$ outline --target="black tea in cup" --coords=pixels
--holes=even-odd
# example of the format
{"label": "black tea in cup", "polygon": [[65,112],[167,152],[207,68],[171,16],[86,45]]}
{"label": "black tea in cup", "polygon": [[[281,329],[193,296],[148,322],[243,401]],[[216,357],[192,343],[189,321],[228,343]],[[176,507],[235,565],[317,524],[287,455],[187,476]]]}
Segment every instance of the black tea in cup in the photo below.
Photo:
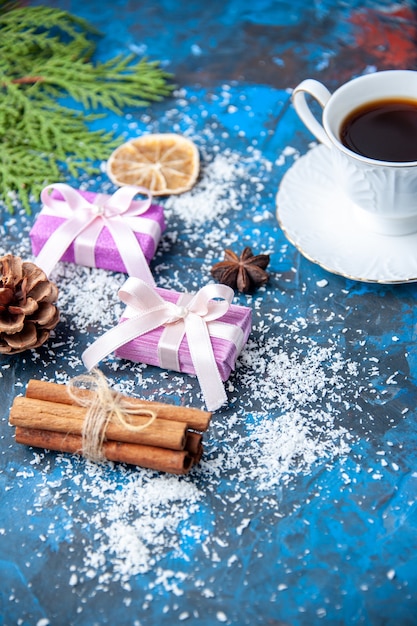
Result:
{"label": "black tea in cup", "polygon": [[344,146],[358,154],[376,160],[391,162],[410,162],[417,161],[417,100],[400,98],[387,98],[368,102],[355,109],[343,120],[340,130],[340,139]]}

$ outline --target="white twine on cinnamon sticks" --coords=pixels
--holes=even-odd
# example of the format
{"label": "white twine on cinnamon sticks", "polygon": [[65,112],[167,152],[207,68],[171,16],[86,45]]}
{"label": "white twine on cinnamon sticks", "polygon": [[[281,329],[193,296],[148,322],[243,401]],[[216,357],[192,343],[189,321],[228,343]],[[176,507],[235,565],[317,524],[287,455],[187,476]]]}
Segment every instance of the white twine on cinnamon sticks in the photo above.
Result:
{"label": "white twine on cinnamon sticks", "polygon": [[[67,385],[68,395],[79,405],[88,409],[83,423],[82,434],[82,453],[84,457],[97,462],[104,460],[103,447],[108,423],[113,420],[117,421],[126,429],[137,432],[144,430],[152,424],[157,416],[156,412],[136,404],[130,404],[128,400],[111,389],[106,378],[100,370],[94,369],[89,374],[76,376]],[[128,416],[140,416],[150,418],[143,424],[134,424],[129,421]],[[94,393],[87,396],[82,394],[83,387]]]}

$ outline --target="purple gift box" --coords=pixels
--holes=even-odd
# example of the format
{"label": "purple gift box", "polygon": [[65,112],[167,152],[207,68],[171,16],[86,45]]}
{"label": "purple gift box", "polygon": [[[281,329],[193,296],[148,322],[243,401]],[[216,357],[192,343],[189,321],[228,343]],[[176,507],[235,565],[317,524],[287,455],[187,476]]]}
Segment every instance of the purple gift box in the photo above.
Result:
{"label": "purple gift box", "polygon": [[[226,381],[235,368],[236,360],[247,340],[251,330],[252,310],[248,307],[231,304],[226,313],[216,320],[207,323],[212,349],[219,373],[222,381]],[[139,336],[120,347],[114,352],[117,357],[160,367],[158,355],[158,346],[165,327],[162,326]],[[178,348],[178,355],[179,371],[183,373],[196,374],[190,353],[187,336],[185,334]],[[160,297],[167,302],[177,303],[183,294],[161,288],[154,288]],[[137,314],[135,310],[127,306],[118,324],[120,324]]]}
{"label": "purple gift box", "polygon": [[[71,218],[71,209],[67,205],[63,195],[57,190],[65,185],[57,185],[58,189],[54,189],[49,196],[58,208],[56,212],[44,204],[30,232],[32,251],[35,256],[39,255],[46,242],[56,233],[57,229]],[[133,234],[141,249],[148,265],[154,255],[161,236],[166,227],[163,207],[156,204],[150,204],[149,208],[138,216],[134,218],[136,226],[132,227]],[[120,272],[128,273],[120,252],[109,229],[105,225],[101,230],[95,242],[93,254],[94,262],[81,262],[85,265]],[[79,195],[93,205],[98,198],[102,204],[112,196],[105,194],[98,194],[86,191],[76,190]],[[74,241],[72,240],[59,260],[73,263],[77,263]],[[129,208],[129,212],[139,206],[140,202],[132,200]],[[132,217],[128,218],[132,222]]]}

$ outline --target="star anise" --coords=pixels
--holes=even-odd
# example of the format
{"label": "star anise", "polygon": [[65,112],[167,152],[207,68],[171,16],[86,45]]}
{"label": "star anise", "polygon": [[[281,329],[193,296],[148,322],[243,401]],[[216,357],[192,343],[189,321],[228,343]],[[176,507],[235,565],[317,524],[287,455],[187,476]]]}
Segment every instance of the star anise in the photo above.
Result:
{"label": "star anise", "polygon": [[269,263],[271,257],[267,254],[263,254],[253,255],[252,251],[250,247],[245,247],[239,258],[231,249],[226,249],[224,255],[224,260],[214,265],[211,270],[212,277],[219,282],[239,291],[245,293],[251,292],[267,282],[269,277],[265,270]]}

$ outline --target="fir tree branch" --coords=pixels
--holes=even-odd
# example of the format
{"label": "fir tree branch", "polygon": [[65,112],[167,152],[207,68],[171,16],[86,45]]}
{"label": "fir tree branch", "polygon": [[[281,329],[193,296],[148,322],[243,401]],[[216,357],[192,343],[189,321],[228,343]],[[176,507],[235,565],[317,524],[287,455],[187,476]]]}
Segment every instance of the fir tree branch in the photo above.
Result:
{"label": "fir tree branch", "polygon": [[[12,210],[17,198],[29,212],[31,200],[37,197],[44,185],[57,180],[62,170],[73,176],[98,171],[97,161],[105,159],[119,142],[112,133],[101,130],[91,131],[90,123],[104,116],[106,110],[121,114],[124,108],[143,106],[168,96],[172,91],[171,76],[160,68],[159,63],[137,58],[133,55],[118,56],[103,63],[94,64],[91,58],[95,50],[98,31],[84,20],[61,10],[42,6],[22,9],[16,8],[14,2],[0,0],[0,138],[2,145],[0,160],[0,186],[5,204]],[[80,111],[63,105],[62,100],[68,97],[79,103],[84,110]]]}
{"label": "fir tree branch", "polygon": [[94,52],[96,44],[88,39],[89,35],[99,36],[100,32],[85,20],[62,10],[41,6],[28,8],[16,8],[0,15],[0,30],[8,48],[8,40],[18,35],[20,40],[20,47],[29,45],[31,50],[39,49],[48,51],[53,49],[54,45],[60,44],[68,47],[69,51],[73,50],[77,52],[77,56],[86,58]]}

